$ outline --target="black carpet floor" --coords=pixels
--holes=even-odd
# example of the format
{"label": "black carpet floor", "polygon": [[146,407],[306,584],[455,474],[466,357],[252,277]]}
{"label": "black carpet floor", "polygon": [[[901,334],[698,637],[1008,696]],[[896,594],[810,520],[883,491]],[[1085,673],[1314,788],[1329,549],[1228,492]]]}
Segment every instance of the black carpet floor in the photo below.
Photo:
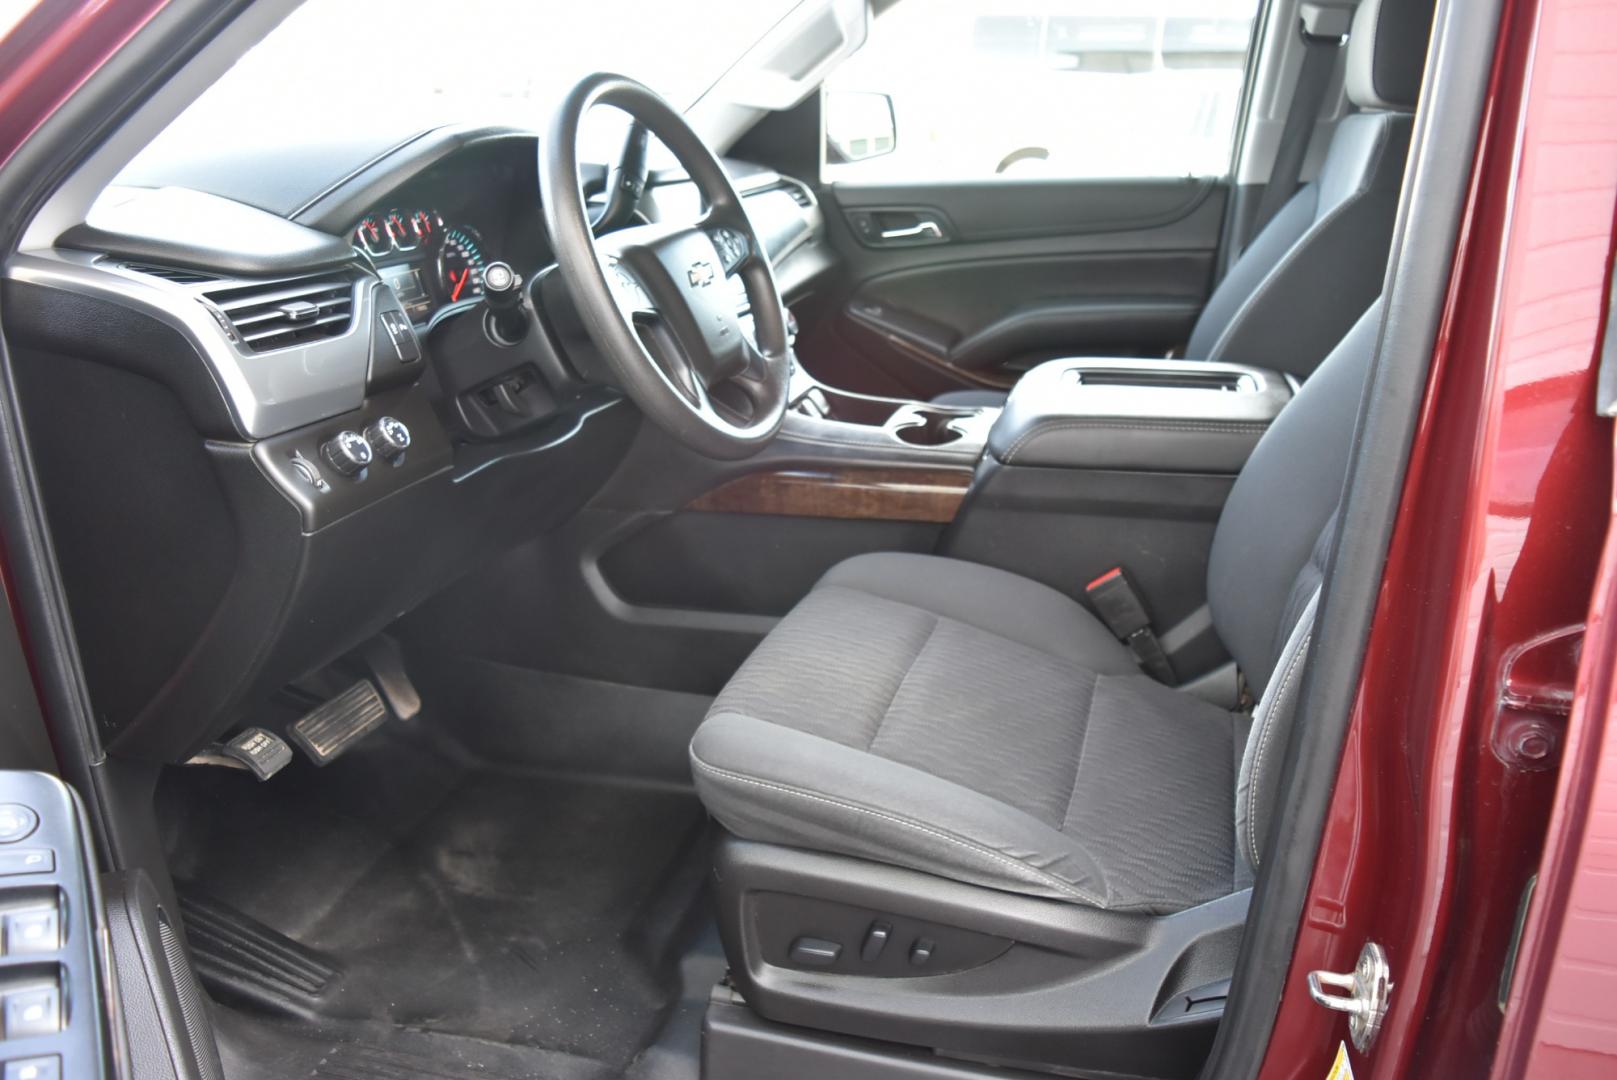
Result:
{"label": "black carpet floor", "polygon": [[722,970],[703,898],[705,818],[689,788],[642,779],[578,778],[475,763],[434,741],[429,728],[394,724],[322,771],[300,761],[265,785],[220,769],[177,769],[165,778],[160,797],[175,879],[334,959],[344,972],[315,1015],[292,1017],[227,1004],[219,1016],[231,1076],[427,1077],[471,1075],[571,1078],[620,1076],[661,1041],[683,1063],[692,1033],[665,1030]]}

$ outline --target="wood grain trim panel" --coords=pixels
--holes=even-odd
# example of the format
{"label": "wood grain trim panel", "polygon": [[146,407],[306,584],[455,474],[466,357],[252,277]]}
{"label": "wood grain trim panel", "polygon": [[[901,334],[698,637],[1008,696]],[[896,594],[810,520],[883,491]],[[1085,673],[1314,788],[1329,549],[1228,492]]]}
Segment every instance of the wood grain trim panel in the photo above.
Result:
{"label": "wood grain trim panel", "polygon": [[974,476],[971,468],[850,466],[825,469],[790,469],[751,473],[735,478],[697,497],[686,506],[686,510],[827,518],[948,523],[954,519]]}

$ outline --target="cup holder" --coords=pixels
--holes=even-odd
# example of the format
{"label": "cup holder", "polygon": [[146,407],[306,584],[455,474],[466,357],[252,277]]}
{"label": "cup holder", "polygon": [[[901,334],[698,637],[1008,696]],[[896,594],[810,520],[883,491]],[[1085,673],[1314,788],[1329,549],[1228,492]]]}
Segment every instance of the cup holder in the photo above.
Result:
{"label": "cup holder", "polygon": [[958,412],[942,412],[920,409],[907,412],[899,418],[899,422],[890,430],[898,440],[911,445],[930,447],[941,446],[960,440],[964,435],[954,423],[962,418]]}

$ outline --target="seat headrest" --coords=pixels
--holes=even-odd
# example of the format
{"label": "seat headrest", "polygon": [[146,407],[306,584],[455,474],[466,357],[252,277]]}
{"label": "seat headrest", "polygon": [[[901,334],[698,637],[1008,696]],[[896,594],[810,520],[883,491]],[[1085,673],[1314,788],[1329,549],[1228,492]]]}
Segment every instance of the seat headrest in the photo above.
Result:
{"label": "seat headrest", "polygon": [[1347,47],[1345,86],[1348,99],[1361,110],[1413,111],[1418,100],[1436,0],[1362,0],[1355,12]]}

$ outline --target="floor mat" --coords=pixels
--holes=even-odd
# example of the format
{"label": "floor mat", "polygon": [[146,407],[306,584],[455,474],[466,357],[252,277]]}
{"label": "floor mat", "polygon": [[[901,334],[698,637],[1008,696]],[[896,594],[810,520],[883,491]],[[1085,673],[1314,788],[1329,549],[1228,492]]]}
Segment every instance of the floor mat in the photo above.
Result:
{"label": "floor mat", "polygon": [[375,1022],[338,1023],[327,1025],[294,1024],[217,1007],[212,1016],[222,1049],[222,1060],[228,1080],[450,1080],[474,1077],[478,1080],[608,1080],[618,1074],[602,1063],[539,1048],[517,1047],[443,1033],[420,1032]]}
{"label": "floor mat", "polygon": [[[441,752],[397,737],[374,737],[323,771],[300,762],[268,785],[216,770],[175,770],[162,794],[175,877],[341,963],[342,977],[306,1027],[271,1027],[293,1035],[288,1052],[298,1059],[348,1045],[322,1075],[410,1076],[412,1050],[397,1039],[453,1036],[432,1042],[424,1060],[455,1069],[467,1046],[487,1057],[485,1043],[574,1058],[581,1072],[569,1073],[550,1057],[541,1076],[620,1073],[654,1039],[681,996],[680,954],[701,922],[704,815],[689,790],[655,784],[561,779],[468,766]],[[386,1040],[355,1036],[353,1024],[403,1032]]]}

